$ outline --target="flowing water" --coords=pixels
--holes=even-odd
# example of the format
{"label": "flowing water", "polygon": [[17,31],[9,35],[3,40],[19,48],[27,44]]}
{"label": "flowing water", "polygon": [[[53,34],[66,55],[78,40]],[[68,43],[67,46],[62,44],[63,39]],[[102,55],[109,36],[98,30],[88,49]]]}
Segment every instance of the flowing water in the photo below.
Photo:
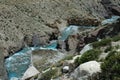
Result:
{"label": "flowing water", "polygon": [[109,24],[116,23],[119,18],[120,20],[120,16],[113,16],[109,19],[103,20],[101,24],[104,25]]}

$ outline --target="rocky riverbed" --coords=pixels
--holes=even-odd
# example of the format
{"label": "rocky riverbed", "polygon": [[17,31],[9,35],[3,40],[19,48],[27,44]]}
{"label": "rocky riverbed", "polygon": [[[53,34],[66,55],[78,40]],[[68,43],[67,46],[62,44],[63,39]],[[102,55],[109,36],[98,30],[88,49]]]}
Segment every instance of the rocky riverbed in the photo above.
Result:
{"label": "rocky riverbed", "polygon": [[[50,68],[51,72],[52,70],[56,72],[58,71],[55,76],[50,77],[56,79],[60,78],[60,80],[64,80],[65,79],[62,78],[67,76],[63,74],[62,75],[61,68],[65,66],[70,66],[71,71],[68,71],[70,77],[70,74],[74,74],[74,71],[76,69],[76,65],[72,64],[70,64],[66,61],[65,57],[73,57],[80,54],[81,51],[85,45],[96,41],[100,41],[102,39],[110,38],[115,36],[119,34],[120,30],[120,17],[119,19],[120,13],[120,1],[118,0],[85,0],[69,0],[71,1],[65,0],[0,0],[0,49],[1,53],[0,60],[1,65],[0,68],[0,79],[3,80],[9,80],[9,71],[5,66],[5,61],[16,54],[19,58],[20,56],[15,53],[18,53],[25,48],[31,47],[33,55],[32,60],[34,65],[39,72],[40,72],[37,78],[41,80],[46,80],[45,75],[41,72],[49,68]],[[36,49],[34,52],[32,47],[36,47]],[[18,64],[19,59],[15,60]],[[66,80],[67,80],[72,78],[66,78]],[[36,77],[34,76],[33,75],[32,79]],[[48,49],[49,47],[50,51],[45,49]],[[12,63],[11,61],[11,66],[14,62]],[[56,67],[56,65],[61,67]],[[75,79],[78,80],[79,77]],[[28,67],[30,64],[26,66]],[[30,62],[32,61],[27,60]],[[14,73],[17,74],[18,76],[18,73]],[[75,73],[77,76],[78,74]],[[49,76],[51,75],[46,74]],[[48,80],[50,80],[49,77]],[[61,63],[59,64],[56,63]]]}

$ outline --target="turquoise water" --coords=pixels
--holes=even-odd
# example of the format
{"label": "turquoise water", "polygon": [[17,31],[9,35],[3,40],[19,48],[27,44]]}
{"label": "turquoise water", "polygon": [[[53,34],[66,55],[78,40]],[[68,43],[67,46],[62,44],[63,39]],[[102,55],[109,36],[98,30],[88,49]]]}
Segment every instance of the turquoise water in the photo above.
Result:
{"label": "turquoise water", "polygon": [[46,47],[33,47],[25,48],[22,50],[16,53],[12,56],[11,56],[5,60],[5,64],[8,74],[9,79],[12,80],[13,77],[19,78],[23,78],[22,77],[25,72],[29,67],[31,64],[31,53],[33,50],[42,49],[50,49],[55,50],[57,46],[57,42],[56,41],[52,43],[49,45],[44,46]]}
{"label": "turquoise water", "polygon": [[5,62],[8,73],[8,76],[10,79],[11,80],[12,76],[13,77],[21,78],[22,77],[24,72],[27,70],[31,63],[31,55],[30,57],[31,49],[29,48],[24,48],[24,49],[16,53],[12,56],[8,58],[7,58]]}
{"label": "turquoise water", "polygon": [[16,53],[12,56],[11,56],[5,60],[5,64],[8,74],[9,80],[12,80],[13,77],[19,78],[23,78],[22,77],[25,72],[29,67],[31,64],[31,53],[33,50],[42,49],[50,49],[55,50],[56,46],[56,43],[53,43],[45,47],[33,47],[25,48],[22,50]]}
{"label": "turquoise water", "polygon": [[57,41],[55,41],[50,44],[45,46],[44,48],[49,49],[56,49],[57,45]]}
{"label": "turquoise water", "polygon": [[120,20],[120,16],[113,16],[109,19],[107,19],[103,20],[101,24],[103,25],[115,23],[119,18]]}
{"label": "turquoise water", "polygon": [[64,31],[62,33],[60,38],[58,39],[61,40],[65,41],[68,37],[70,35],[74,32],[78,30],[78,26],[72,26],[74,25],[70,26],[64,29]]}

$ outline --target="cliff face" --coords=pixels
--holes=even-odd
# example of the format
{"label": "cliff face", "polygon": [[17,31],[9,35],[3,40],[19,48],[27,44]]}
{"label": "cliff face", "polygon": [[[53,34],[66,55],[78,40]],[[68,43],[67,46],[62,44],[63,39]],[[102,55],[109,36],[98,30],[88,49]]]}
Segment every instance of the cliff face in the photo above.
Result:
{"label": "cliff face", "polygon": [[[57,37],[59,35],[59,31],[61,30],[68,25],[69,25],[68,20],[72,18],[83,18],[81,19],[87,18],[101,20],[105,17],[108,17],[113,14],[117,14],[118,15],[120,11],[119,12],[120,6],[120,1],[118,0],[110,0],[110,2],[105,0],[0,0],[0,45],[1,43],[0,47],[3,47],[5,52],[3,53],[5,57],[8,56],[8,53],[14,53],[14,52],[19,50],[27,44],[28,45],[34,45],[33,42],[34,44],[33,36],[38,35],[40,35],[35,39],[41,41],[38,43],[43,45],[49,42],[49,40],[53,34],[54,33],[55,33]],[[2,71],[0,72],[1,74],[2,72]],[[113,7],[110,6],[112,5]]]}

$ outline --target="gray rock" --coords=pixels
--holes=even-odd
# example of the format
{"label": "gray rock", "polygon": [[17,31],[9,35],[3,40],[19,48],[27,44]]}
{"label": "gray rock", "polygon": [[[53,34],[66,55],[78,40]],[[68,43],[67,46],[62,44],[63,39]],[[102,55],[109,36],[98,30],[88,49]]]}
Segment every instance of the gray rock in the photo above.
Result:
{"label": "gray rock", "polygon": [[8,80],[7,74],[4,64],[4,49],[2,48],[0,48],[0,53],[1,51],[0,56],[0,80]]}
{"label": "gray rock", "polygon": [[[91,78],[95,77],[93,76],[96,75],[101,72],[100,63],[99,63],[95,61],[90,61],[82,64],[77,68],[75,70],[71,75],[71,77],[75,80],[89,80],[89,78]],[[92,80],[93,80],[94,79],[92,79]]]}
{"label": "gray rock", "polygon": [[69,66],[64,66],[62,69],[63,74],[64,73],[68,73],[69,71]]}
{"label": "gray rock", "polygon": [[79,43],[79,40],[76,38],[79,36],[75,35],[71,35],[68,39],[69,50],[73,53],[76,51],[78,43]]}
{"label": "gray rock", "polygon": [[32,60],[34,65],[40,72],[45,70],[49,68],[60,60],[64,58],[65,54],[62,53],[58,51],[50,50],[35,50],[35,52],[34,50],[32,54],[33,54]]}
{"label": "gray rock", "polygon": [[60,40],[58,40],[58,44],[57,48],[62,50],[63,52],[66,48],[66,46],[64,41]]}
{"label": "gray rock", "polygon": [[80,52],[80,54],[83,54],[89,50],[93,49],[93,47],[89,44],[85,45],[84,47]]}

